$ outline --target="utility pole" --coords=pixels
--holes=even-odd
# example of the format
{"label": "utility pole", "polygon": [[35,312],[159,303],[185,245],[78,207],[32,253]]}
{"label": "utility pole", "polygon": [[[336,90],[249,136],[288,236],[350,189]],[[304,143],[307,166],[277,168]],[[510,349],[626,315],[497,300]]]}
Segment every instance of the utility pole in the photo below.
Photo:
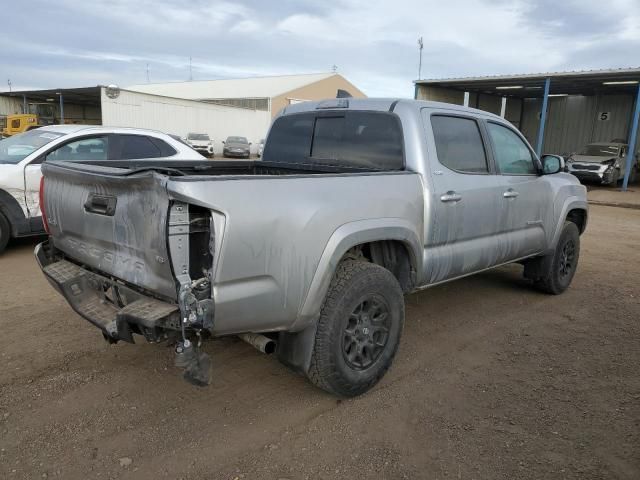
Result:
{"label": "utility pole", "polygon": [[10,79],[8,79],[7,82],[9,89],[10,94],[12,90],[12,83]]}
{"label": "utility pole", "polygon": [[149,68],[149,63],[146,63],[146,77],[147,83],[150,83]]}
{"label": "utility pole", "polygon": [[422,79],[421,78],[422,59],[423,45],[423,37],[418,38],[419,54],[419,63],[418,76],[418,80]]}
{"label": "utility pole", "polygon": [[190,55],[189,60],[189,81],[193,81],[192,68],[192,58]]}
{"label": "utility pole", "polygon": [[335,65],[332,65],[332,72],[335,73],[336,73],[338,68],[337,65],[333,64]]}

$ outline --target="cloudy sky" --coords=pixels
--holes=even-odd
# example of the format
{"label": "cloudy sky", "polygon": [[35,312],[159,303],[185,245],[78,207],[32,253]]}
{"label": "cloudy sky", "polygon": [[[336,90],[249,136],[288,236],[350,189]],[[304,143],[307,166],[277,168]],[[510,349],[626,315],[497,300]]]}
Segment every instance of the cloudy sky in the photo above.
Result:
{"label": "cloudy sky", "polygon": [[193,57],[193,80],[329,71],[333,66],[370,96],[413,96],[412,80],[417,77],[418,59],[417,37],[424,37],[422,78],[431,78],[618,67],[640,66],[640,0],[379,0],[341,0],[331,1],[293,0],[242,0],[234,1],[174,0],[31,0],[3,2],[0,57],[0,90],[8,90],[7,79],[11,79],[13,89],[72,87],[114,83],[122,86],[147,82],[147,63],[151,82],[176,81],[189,79],[189,56]]}

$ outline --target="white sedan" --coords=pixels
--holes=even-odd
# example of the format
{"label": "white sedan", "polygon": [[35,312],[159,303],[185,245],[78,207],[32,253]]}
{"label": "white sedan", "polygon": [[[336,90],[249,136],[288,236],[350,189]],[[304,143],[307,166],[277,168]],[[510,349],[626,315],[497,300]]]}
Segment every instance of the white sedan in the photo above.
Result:
{"label": "white sedan", "polygon": [[32,130],[0,140],[0,253],[4,250],[10,238],[41,234],[44,232],[39,204],[40,172],[41,163],[48,160],[64,161],[103,162],[134,159],[165,158],[169,160],[204,160],[202,156],[177,137],[153,130],[82,125],[53,125]]}

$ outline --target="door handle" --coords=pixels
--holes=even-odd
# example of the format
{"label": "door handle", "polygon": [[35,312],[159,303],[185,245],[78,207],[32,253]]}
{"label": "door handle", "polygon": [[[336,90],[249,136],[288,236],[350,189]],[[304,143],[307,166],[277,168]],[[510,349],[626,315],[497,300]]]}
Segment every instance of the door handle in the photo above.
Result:
{"label": "door handle", "polygon": [[95,194],[91,193],[84,205],[85,212],[108,216],[114,216],[117,202],[117,198],[113,196]]}
{"label": "door handle", "polygon": [[457,202],[461,200],[462,196],[453,191],[449,191],[439,197],[442,202]]}
{"label": "door handle", "polygon": [[503,193],[503,197],[506,198],[514,198],[518,197],[519,193],[519,192],[513,190],[513,189],[509,189]]}

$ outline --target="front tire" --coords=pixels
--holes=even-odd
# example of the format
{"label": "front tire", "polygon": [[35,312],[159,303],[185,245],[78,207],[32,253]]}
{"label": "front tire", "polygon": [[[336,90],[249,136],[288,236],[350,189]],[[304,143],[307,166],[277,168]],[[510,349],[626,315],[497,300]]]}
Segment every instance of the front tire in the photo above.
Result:
{"label": "front tire", "polygon": [[4,215],[0,212],[0,254],[4,251],[9,241],[11,234],[11,229],[10,224]]}
{"label": "front tire", "polygon": [[551,294],[557,295],[564,292],[570,284],[575,274],[577,267],[580,249],[580,236],[578,228],[576,224],[572,222],[566,221],[564,225],[556,248],[541,277],[534,280],[534,286],[541,291]]}
{"label": "front tire", "polygon": [[362,394],[374,386],[384,375],[391,365],[398,347],[404,321],[404,302],[403,293],[398,282],[392,273],[379,265],[360,261],[347,260],[339,264],[321,310],[308,377],[317,386],[337,396],[350,397]]}

